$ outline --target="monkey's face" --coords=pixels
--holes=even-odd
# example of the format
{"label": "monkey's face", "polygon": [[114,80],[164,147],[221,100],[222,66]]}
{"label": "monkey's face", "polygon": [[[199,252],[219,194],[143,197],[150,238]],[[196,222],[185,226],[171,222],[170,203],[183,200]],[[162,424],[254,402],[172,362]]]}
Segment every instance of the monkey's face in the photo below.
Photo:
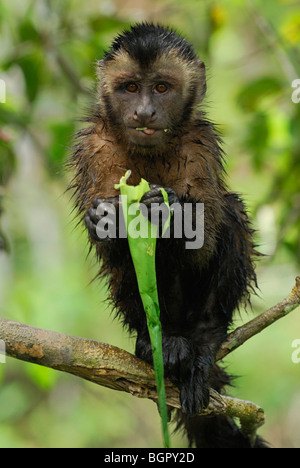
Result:
{"label": "monkey's face", "polygon": [[183,115],[184,105],[181,84],[174,74],[150,70],[146,71],[137,70],[133,71],[132,67],[129,71],[122,70],[115,78],[113,87],[106,100],[106,106],[111,118],[118,125],[127,141],[135,146],[150,147],[160,146],[168,139],[173,129],[176,128]]}
{"label": "monkey's face", "polygon": [[197,84],[188,75],[188,71],[179,60],[169,56],[161,57],[152,64],[144,68],[127,55],[123,53],[116,59],[108,63],[100,62],[100,84],[102,91],[102,99],[111,122],[115,125],[121,135],[131,146],[158,149],[166,144],[174,134],[178,134],[183,126],[188,120],[195,106],[195,100],[197,102],[199,82],[201,83],[200,68],[204,79],[201,85],[205,90],[205,76],[204,65],[197,64]]}
{"label": "monkey's face", "polygon": [[168,138],[168,134],[180,119],[183,113],[182,94],[180,87],[177,82],[164,75],[151,76],[151,74],[139,74],[125,77],[124,81],[115,89],[112,101],[114,111],[118,121],[123,128],[124,133],[130,143],[139,146],[150,147],[160,145]]}

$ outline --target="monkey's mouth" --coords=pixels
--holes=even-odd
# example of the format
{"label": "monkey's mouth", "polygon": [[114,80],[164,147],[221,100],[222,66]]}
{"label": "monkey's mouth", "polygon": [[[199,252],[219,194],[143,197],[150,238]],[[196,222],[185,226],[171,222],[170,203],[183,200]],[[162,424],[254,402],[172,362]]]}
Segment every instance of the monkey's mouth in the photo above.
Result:
{"label": "monkey's mouth", "polygon": [[158,130],[147,128],[148,127],[145,127],[141,128],[135,128],[136,131],[138,131],[142,132],[147,135],[152,135]]}
{"label": "monkey's mouth", "polygon": [[166,130],[162,129],[157,129],[145,127],[127,127],[129,140],[136,145],[141,146],[155,146],[161,144],[162,138]]}
{"label": "monkey's mouth", "polygon": [[152,135],[156,132],[160,132],[162,131],[166,133],[170,130],[166,129],[156,129],[145,127],[141,127],[143,128],[135,128],[136,131],[138,131],[142,132],[147,135]]}

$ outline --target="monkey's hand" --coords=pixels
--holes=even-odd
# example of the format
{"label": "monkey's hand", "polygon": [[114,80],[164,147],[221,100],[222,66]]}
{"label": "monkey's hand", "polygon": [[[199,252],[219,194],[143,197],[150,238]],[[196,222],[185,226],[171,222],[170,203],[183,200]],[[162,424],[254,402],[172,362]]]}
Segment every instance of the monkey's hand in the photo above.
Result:
{"label": "monkey's hand", "polygon": [[118,196],[105,199],[98,198],[93,200],[92,205],[86,212],[84,219],[85,225],[89,233],[90,238],[95,242],[99,242],[108,241],[118,236],[119,223],[118,222],[118,214],[120,205],[120,201]]}
{"label": "monkey's hand", "polygon": [[175,203],[180,203],[177,195],[172,189],[158,186],[160,185],[150,184],[150,190],[142,198],[140,202],[141,211],[149,220],[152,224],[156,224],[158,226],[160,236],[162,233],[162,228],[168,218],[169,214],[169,210],[166,205],[161,188],[164,188],[168,196],[168,200],[170,206]]}
{"label": "monkey's hand", "polygon": [[[211,360],[202,358],[197,356],[195,347],[191,341],[184,337],[180,336],[167,336],[163,334],[162,340],[165,375],[168,378],[180,389],[180,400],[183,411],[190,415],[198,414],[209,404],[209,378],[211,367]],[[136,344],[136,355],[152,365],[152,350],[148,336],[143,334],[138,336]]]}
{"label": "monkey's hand", "polygon": [[163,188],[166,192],[168,196],[169,204],[171,205],[178,202],[179,204],[179,200],[177,195],[173,189],[169,188],[161,187],[161,186],[154,184],[150,184],[150,191],[147,192],[142,198],[140,202],[147,206],[148,209],[151,210],[151,205],[153,204],[155,205],[164,203],[164,198],[161,189]]}

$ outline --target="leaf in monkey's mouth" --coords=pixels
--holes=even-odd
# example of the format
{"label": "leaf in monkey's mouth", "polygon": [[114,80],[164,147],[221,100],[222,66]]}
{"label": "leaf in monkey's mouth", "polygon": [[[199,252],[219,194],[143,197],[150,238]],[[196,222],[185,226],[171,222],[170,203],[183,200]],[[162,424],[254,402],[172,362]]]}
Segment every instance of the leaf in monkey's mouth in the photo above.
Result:
{"label": "leaf in monkey's mouth", "polygon": [[[137,131],[141,131],[146,134],[149,135],[151,135],[157,131],[156,129],[150,129],[146,127],[141,127],[143,128],[136,128]],[[166,133],[168,132],[168,129],[166,129],[162,130]]]}
{"label": "leaf in monkey's mouth", "polygon": [[151,135],[157,130],[153,129],[149,129],[146,127],[142,127],[144,128],[136,128],[137,131],[141,131],[146,134],[149,135]]}

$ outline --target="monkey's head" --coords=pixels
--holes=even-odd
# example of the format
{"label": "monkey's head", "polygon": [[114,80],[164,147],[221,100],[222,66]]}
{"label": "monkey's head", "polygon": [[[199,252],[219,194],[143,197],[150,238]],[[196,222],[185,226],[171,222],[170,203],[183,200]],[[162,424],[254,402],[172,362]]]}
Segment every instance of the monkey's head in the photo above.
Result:
{"label": "monkey's head", "polygon": [[191,45],[173,31],[167,28],[143,23],[135,26],[117,37],[112,44],[104,59],[98,62],[99,90],[100,102],[109,121],[117,133],[132,147],[151,151],[160,149],[169,141],[171,137],[178,134],[192,118],[197,106],[204,98],[206,90],[205,65],[196,56]]}

